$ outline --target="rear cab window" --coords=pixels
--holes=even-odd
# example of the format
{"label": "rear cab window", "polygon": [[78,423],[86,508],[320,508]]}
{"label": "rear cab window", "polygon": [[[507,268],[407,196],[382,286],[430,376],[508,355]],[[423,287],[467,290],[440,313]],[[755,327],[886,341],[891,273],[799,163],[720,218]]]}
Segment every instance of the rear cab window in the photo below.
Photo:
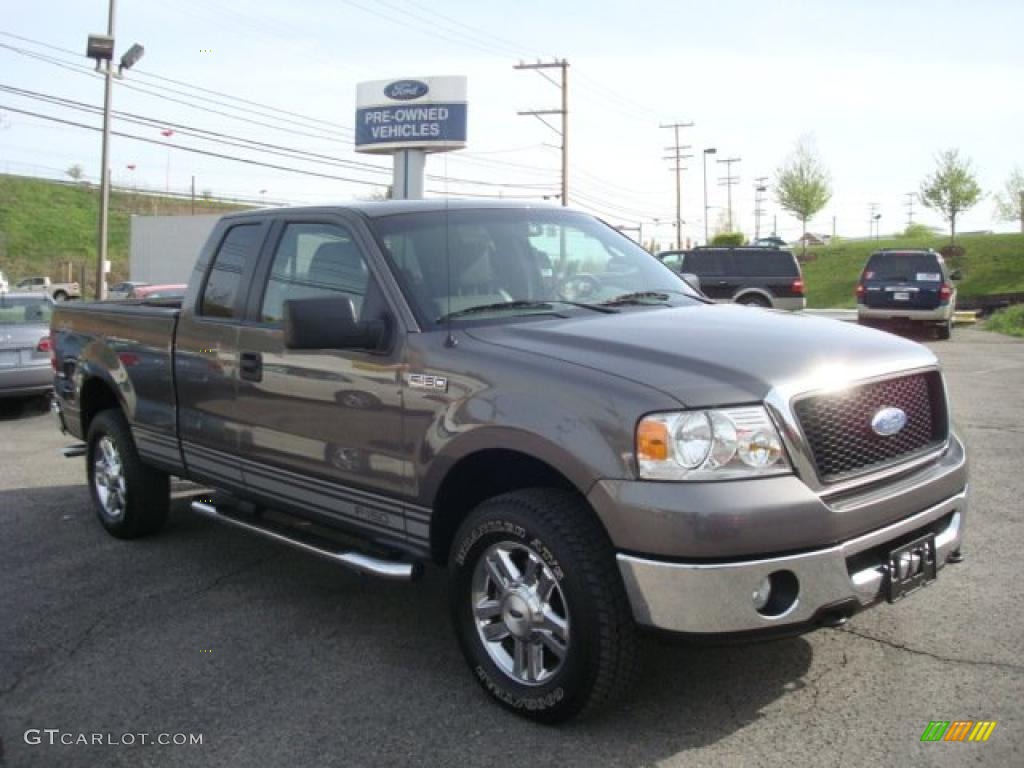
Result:
{"label": "rear cab window", "polygon": [[209,318],[239,319],[242,313],[241,300],[243,289],[243,276],[252,271],[261,242],[263,229],[262,222],[255,222],[233,225],[223,238],[206,277],[199,308],[199,315]]}

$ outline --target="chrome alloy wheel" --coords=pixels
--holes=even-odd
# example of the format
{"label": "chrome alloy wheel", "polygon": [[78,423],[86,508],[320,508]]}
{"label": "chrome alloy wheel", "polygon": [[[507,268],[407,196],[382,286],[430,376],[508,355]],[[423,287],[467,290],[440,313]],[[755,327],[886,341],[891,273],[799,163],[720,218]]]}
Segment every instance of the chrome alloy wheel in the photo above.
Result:
{"label": "chrome alloy wheel", "polygon": [[120,520],[125,515],[126,484],[122,460],[114,443],[109,436],[104,435],[98,442],[94,463],[93,483],[97,496],[106,515],[113,520]]}
{"label": "chrome alloy wheel", "polygon": [[569,616],[566,601],[552,571],[530,547],[504,540],[489,547],[478,561],[473,574],[471,594],[473,616],[479,636],[492,661],[513,680],[523,685],[539,685],[548,682],[563,666],[569,650]]}

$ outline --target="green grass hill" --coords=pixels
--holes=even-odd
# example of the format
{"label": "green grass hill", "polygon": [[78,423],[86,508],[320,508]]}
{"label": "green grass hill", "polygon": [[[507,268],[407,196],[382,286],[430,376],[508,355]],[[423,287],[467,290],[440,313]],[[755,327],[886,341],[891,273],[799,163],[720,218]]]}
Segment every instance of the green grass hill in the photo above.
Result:
{"label": "green grass hill", "polygon": [[[11,283],[20,278],[33,275],[48,275],[55,280],[67,280],[67,264],[72,264],[72,280],[78,280],[80,266],[85,265],[88,292],[94,282],[97,247],[99,188],[92,184],[71,184],[0,174],[0,269]],[[128,278],[129,221],[130,215],[187,215],[191,209],[190,200],[120,191],[111,193],[108,248],[112,264],[110,283]],[[239,206],[225,203],[196,200],[195,213],[218,213],[236,210]]]}

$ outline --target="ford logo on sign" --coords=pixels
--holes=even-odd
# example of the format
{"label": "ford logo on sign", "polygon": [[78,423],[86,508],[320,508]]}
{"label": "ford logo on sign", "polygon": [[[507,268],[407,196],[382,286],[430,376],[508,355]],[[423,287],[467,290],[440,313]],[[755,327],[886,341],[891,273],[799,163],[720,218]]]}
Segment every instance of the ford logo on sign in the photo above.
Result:
{"label": "ford logo on sign", "polygon": [[902,410],[895,407],[888,407],[880,410],[872,417],[871,424],[872,429],[877,435],[885,437],[895,435],[903,429],[907,422],[907,414]]}
{"label": "ford logo on sign", "polygon": [[429,87],[426,83],[415,80],[401,80],[388,84],[384,89],[384,93],[389,99],[398,100],[410,100],[419,98],[425,95],[429,92]]}

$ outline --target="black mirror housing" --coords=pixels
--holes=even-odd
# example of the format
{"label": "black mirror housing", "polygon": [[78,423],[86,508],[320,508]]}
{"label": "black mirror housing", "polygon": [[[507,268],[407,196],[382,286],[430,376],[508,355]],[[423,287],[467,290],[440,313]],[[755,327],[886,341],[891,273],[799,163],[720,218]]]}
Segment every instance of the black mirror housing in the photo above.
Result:
{"label": "black mirror housing", "polygon": [[300,350],[327,349],[379,349],[385,336],[385,322],[359,323],[356,318],[354,306],[351,299],[332,296],[286,300],[283,306],[283,326],[285,348]]}

